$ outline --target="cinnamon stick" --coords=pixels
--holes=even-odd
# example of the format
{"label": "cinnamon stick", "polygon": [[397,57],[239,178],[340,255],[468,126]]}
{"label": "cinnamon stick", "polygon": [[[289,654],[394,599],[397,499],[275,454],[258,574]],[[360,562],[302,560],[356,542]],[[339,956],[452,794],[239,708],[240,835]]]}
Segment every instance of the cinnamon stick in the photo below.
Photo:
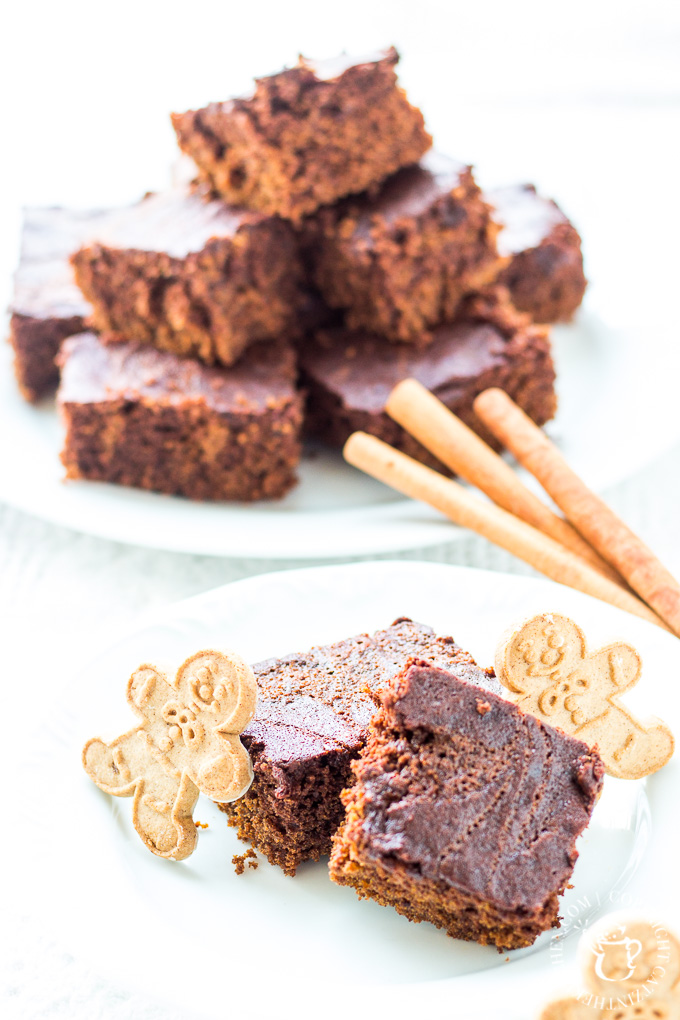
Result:
{"label": "cinnamon stick", "polygon": [[548,577],[627,611],[659,626],[665,627],[652,610],[633,595],[605,577],[549,537],[503,510],[480,499],[458,483],[421,464],[373,436],[358,431],[350,437],[344,447],[344,456],[349,463],[407,496],[421,500],[438,509],[456,523],[472,530],[510,552]]}
{"label": "cinnamon stick", "polygon": [[405,379],[394,388],[386,404],[386,412],[452,471],[482,491],[498,505],[531,525],[572,551],[613,581],[623,586],[620,575],[606,563],[569,523],[556,514],[522,483],[512,468],[460,419],[447,408],[436,396],[414,379]]}
{"label": "cinnamon stick", "polygon": [[479,395],[474,404],[475,413],[529,472],[534,476],[581,534],[621,575],[640,596],[669,626],[676,635],[680,636],[680,585],[642,540],[576,475],[550,440],[502,390],[490,389]]}

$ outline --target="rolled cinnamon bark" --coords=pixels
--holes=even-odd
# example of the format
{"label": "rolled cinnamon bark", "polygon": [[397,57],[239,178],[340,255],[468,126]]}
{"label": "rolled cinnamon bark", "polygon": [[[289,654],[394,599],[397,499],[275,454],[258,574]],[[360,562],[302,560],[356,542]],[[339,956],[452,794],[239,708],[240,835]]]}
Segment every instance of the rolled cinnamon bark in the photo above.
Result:
{"label": "rolled cinnamon bark", "polygon": [[407,496],[424,501],[442,512],[457,524],[472,530],[521,559],[551,579],[593,596],[667,629],[653,611],[633,595],[598,572],[552,539],[505,511],[480,499],[458,483],[421,464],[373,436],[358,431],[350,437],[344,447],[344,456],[349,463]]}
{"label": "rolled cinnamon bark", "polygon": [[520,481],[513,469],[474,432],[427,389],[414,379],[406,379],[398,384],[391,393],[386,406],[387,413],[451,470],[482,491],[498,505],[557,541],[621,586],[625,586],[619,574],[605,562],[569,523],[552,511]]}
{"label": "rolled cinnamon bark", "polygon": [[527,470],[534,476],[581,534],[621,575],[642,598],[669,626],[676,635],[680,636],[680,585],[642,540],[576,475],[550,440],[502,390],[490,389],[479,395],[474,402],[475,413]]}

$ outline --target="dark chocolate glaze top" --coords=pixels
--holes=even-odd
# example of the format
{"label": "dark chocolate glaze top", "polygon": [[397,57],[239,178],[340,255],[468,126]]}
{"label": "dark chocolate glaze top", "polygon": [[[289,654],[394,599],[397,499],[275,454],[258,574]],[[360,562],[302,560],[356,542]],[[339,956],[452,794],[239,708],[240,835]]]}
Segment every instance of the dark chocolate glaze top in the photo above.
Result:
{"label": "dark chocolate glaze top", "polygon": [[583,743],[548,726],[491,692],[481,693],[454,665],[449,672],[418,662],[403,670],[383,698],[383,710],[376,716],[362,760],[354,765],[358,783],[352,798],[359,801],[359,819],[351,834],[362,842],[362,852],[388,868],[406,868],[415,875],[452,886],[506,910],[531,915],[542,909],[548,899],[565,886],[576,859],[575,841],[587,824],[604,779],[601,757]]}
{"label": "dark chocolate glaze top", "polygon": [[328,82],[337,80],[347,73],[357,68],[365,68],[371,65],[379,65],[384,68],[394,67],[399,62],[399,54],[393,46],[386,50],[376,51],[356,56],[344,53],[336,57],[319,60],[310,59],[301,56],[299,60],[299,66],[310,70],[318,81]]}
{"label": "dark chocolate glaze top", "polygon": [[247,747],[254,741],[263,746],[262,752],[268,760],[281,764],[299,763],[328,751],[346,748],[355,753],[365,740],[370,720],[376,709],[378,694],[413,655],[443,666],[454,667],[472,683],[491,691],[500,691],[498,681],[475,665],[473,658],[449,637],[439,637],[428,627],[402,618],[389,627],[372,635],[365,634],[306,652],[261,662],[253,667],[258,683],[258,703],[255,718],[243,735]]}
{"label": "dark chocolate glaze top", "polygon": [[220,201],[208,199],[203,189],[179,186],[166,192],[151,194],[135,205],[106,220],[99,229],[89,235],[86,243],[97,243],[105,247],[148,252],[165,253],[171,257],[181,259],[192,253],[200,253],[212,239],[233,238],[242,228],[258,224],[267,218],[260,214],[227,205]]}
{"label": "dark chocolate glaze top", "polygon": [[[219,110],[227,114],[238,111],[250,114],[261,104],[265,104],[269,114],[278,112],[271,105],[271,99],[278,99],[281,89],[288,100],[310,89],[323,88],[331,84],[342,83],[352,77],[375,73],[388,76],[392,82],[397,77],[393,67],[398,63],[399,55],[394,46],[385,50],[354,56],[344,53],[336,57],[320,60],[316,60],[300,55],[297,65],[255,79],[255,89],[224,101],[210,104],[206,109]],[[285,116],[291,113],[287,102],[283,102],[280,112]]]}
{"label": "dark chocolate glaze top", "polygon": [[354,238],[367,238],[374,223],[379,221],[383,227],[395,225],[400,221],[417,218],[428,212],[438,201],[452,196],[453,191],[461,191],[452,197],[460,199],[470,190],[476,190],[469,166],[442,154],[430,150],[417,164],[400,170],[385,182],[376,195],[349,200],[341,207],[343,214],[349,214],[356,222]]}
{"label": "dark chocolate glaze top", "polygon": [[80,211],[51,207],[47,208],[25,208],[23,215],[20,260],[14,279],[14,291],[10,308],[11,313],[38,318],[66,318],[89,315],[90,308],[75,282],[69,260],[70,255],[80,247],[88,236],[105,222],[110,213],[106,211]]}
{"label": "dark chocolate glaze top", "polygon": [[239,414],[258,413],[281,406],[295,399],[295,364],[292,349],[284,345],[262,343],[250,347],[236,365],[228,369],[206,366],[192,359],[184,359],[148,346],[129,342],[104,342],[93,333],[85,333],[66,340],[60,355],[62,378],[59,394],[60,403],[97,403],[124,399],[177,407],[200,401],[218,412]]}
{"label": "dark chocolate glaze top", "polygon": [[431,344],[422,348],[412,344],[395,344],[380,337],[340,328],[319,333],[316,342],[308,345],[303,352],[301,363],[306,373],[340,398],[346,407],[373,413],[382,413],[394,385],[406,378],[414,378],[443,399],[451,397],[457,389],[465,391],[470,381],[503,363],[507,357],[507,338],[495,325],[475,322],[458,322],[435,327]]}
{"label": "dark chocolate glaze top", "polygon": [[524,184],[499,188],[485,193],[485,199],[493,208],[492,217],[502,228],[497,237],[498,250],[501,255],[514,255],[526,250],[537,247],[548,238],[558,224],[569,222],[555,202],[538,195],[534,186],[530,184]]}

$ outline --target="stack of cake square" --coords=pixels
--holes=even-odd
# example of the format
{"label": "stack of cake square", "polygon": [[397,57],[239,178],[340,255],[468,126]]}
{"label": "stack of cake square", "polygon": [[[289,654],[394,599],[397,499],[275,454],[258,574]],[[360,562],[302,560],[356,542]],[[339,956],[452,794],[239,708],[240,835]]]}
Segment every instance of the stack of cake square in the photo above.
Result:
{"label": "stack of cake square", "polygon": [[[483,196],[468,166],[433,153],[420,111],[410,105],[396,78],[397,52],[393,49],[356,60],[308,61],[257,82],[251,95],[172,116],[180,146],[196,167],[196,179],[116,213],[69,214],[61,209],[28,212],[10,324],[17,376],[24,396],[35,401],[53,389],[61,372],[58,400],[68,430],[62,457],[69,477],[107,481],[199,499],[251,500],[280,497],[294,484],[303,428],[338,446],[359,427],[430,463],[432,459],[383,413],[390,389],[407,375],[418,379],[479,432],[471,402],[487,386],[501,386],[541,425],[555,413],[554,370],[545,322],[569,317],[582,298],[584,283],[579,236],[557,207],[526,186]],[[69,277],[69,256],[78,287]]]}

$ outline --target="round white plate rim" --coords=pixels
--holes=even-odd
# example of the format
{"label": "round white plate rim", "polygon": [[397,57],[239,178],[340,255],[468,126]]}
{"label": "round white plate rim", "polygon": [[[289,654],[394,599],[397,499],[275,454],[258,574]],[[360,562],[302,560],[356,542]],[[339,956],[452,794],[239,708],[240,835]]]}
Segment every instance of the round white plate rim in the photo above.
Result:
{"label": "round white plate rim", "polygon": [[[585,608],[596,606],[600,616],[610,620],[615,630],[621,625],[634,635],[646,636],[646,641],[659,642],[670,650],[674,647],[673,638],[652,626],[570,590],[547,581],[447,565],[401,561],[386,561],[377,563],[312,568],[261,575],[215,589],[148,615],[129,631],[129,636],[167,619],[168,614],[176,617],[200,611],[201,605],[224,599],[228,602],[238,597],[241,603],[248,604],[270,585],[274,585],[288,578],[303,585],[328,584],[334,589],[349,578],[365,586],[375,585],[378,591],[395,582],[436,586],[446,579],[463,583],[474,577],[484,583],[502,587],[515,586],[525,597],[529,592],[542,600],[552,595],[557,601]],[[429,982],[425,993],[422,984],[399,986],[399,1000],[405,1006],[407,1001],[423,1003],[423,996],[427,993],[433,1001],[441,1002],[450,1000],[451,991],[455,991],[457,1003],[468,995],[471,1010],[475,1004],[475,979],[479,984],[479,975],[472,974],[467,978],[455,978],[440,982]],[[514,964],[511,973],[499,969],[485,972],[484,979],[486,993],[493,995],[495,989],[505,995],[509,989],[530,978],[534,984],[537,958],[530,956]],[[386,1002],[386,989],[367,989],[362,985],[362,996],[365,1003],[374,998],[377,1005]],[[491,1013],[482,1012],[474,1015],[491,1017]],[[123,634],[113,647],[127,638]],[[677,714],[678,704],[671,707]]]}
{"label": "round white plate rim", "polygon": [[[7,407],[4,424],[5,452],[0,446],[0,499],[36,516],[84,533],[140,546],[194,554],[301,560],[387,554],[400,550],[415,550],[459,540],[467,534],[430,508],[398,497],[364,505],[315,509],[259,506],[194,504],[187,500],[95,483],[71,482],[60,486],[55,478],[42,484],[23,475],[24,465],[16,470],[16,452],[8,440],[12,425],[11,402],[23,414],[27,411],[14,392],[7,363],[4,367]],[[612,456],[601,458],[601,487],[621,480],[672,448],[680,439],[680,420],[672,416],[662,422],[647,424],[649,441],[627,450],[625,458],[618,457],[618,467],[611,477]],[[584,332],[603,330],[610,349],[621,327],[611,327],[591,313],[583,313]],[[621,347],[625,358],[639,357],[637,326]],[[565,353],[576,339],[563,329],[556,350]],[[576,394],[569,393],[570,429],[575,427]],[[674,348],[652,331],[653,342],[673,356]],[[597,390],[595,377],[589,380],[583,400],[592,400]],[[662,388],[674,373],[669,370],[655,384]],[[616,383],[610,381],[608,401],[616,400]],[[669,405],[659,393],[658,412]],[[559,416],[552,430],[561,428]],[[558,371],[558,393],[562,374]],[[40,431],[31,423],[32,432]]]}

